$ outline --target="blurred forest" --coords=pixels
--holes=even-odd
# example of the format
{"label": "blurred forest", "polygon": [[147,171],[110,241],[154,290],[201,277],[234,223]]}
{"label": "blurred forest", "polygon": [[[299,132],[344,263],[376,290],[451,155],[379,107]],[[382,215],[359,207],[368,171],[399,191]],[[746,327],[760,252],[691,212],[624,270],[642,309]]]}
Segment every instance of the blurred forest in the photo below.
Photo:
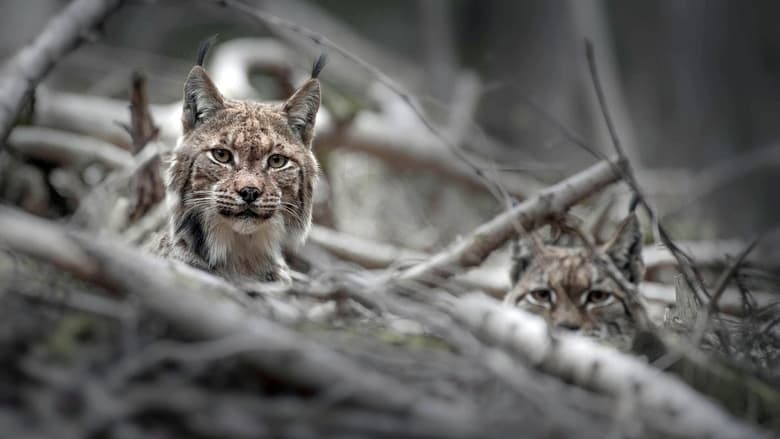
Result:
{"label": "blurred forest", "polygon": [[[546,181],[555,180],[587,158],[587,154],[573,146],[526,104],[529,99],[590,143],[605,149],[607,133],[597,114],[584,60],[583,37],[593,39],[603,63],[607,90],[623,142],[636,166],[647,172],[646,189],[667,205],[671,218],[683,223],[695,218],[695,231],[733,237],[774,226],[780,214],[772,205],[777,161],[767,149],[773,149],[778,127],[774,120],[780,105],[780,38],[773,23],[780,7],[772,1],[638,1],[629,3],[616,1],[401,1],[372,3],[335,0],[318,2],[256,2],[268,10],[305,27],[316,29],[374,65],[436,111],[449,107],[465,73],[476,73],[480,83],[474,121],[491,139],[489,151],[482,145],[469,147]],[[131,1],[105,22],[110,31],[93,44],[85,45],[59,64],[46,81],[53,88],[126,99],[129,73],[139,69],[147,74],[150,100],[166,104],[179,98],[180,83],[191,65],[194,46],[207,35],[217,32],[222,40],[275,34],[250,20],[204,2]],[[4,21],[0,54],[8,55],[33,36],[65,2],[6,0],[0,7]],[[330,79],[349,90],[351,98],[365,102],[372,79],[353,64],[338,62]],[[310,46],[295,61],[303,70],[316,50]],[[743,169],[730,170],[730,178],[718,178],[718,171],[731,163]],[[308,42],[290,35],[287,41],[298,49]],[[747,154],[761,155],[771,159],[734,161]],[[702,190],[694,200],[684,196]],[[274,92],[260,89],[270,99]],[[102,61],[111,53],[111,62]]]}
{"label": "blurred forest", "polygon": [[[0,437],[447,437],[543,437],[770,437],[780,431],[780,249],[780,212],[774,187],[780,184],[780,3],[764,0],[491,0],[321,0],[3,0],[0,4],[0,105],[12,101],[15,75],[31,90],[0,110],[0,306]],[[235,284],[143,253],[151,235],[166,226],[162,165],[181,134],[181,90],[203,39],[219,34],[204,66],[226,97],[263,101],[285,99],[304,81],[318,53],[328,52],[314,150],[323,172],[314,196],[314,225],[307,244],[286,256],[295,272],[292,286]],[[612,349],[505,310],[498,303],[509,287],[510,241],[523,229],[544,227],[547,239],[574,223],[600,245],[637,204],[644,237],[642,284],[620,286],[642,303],[648,318],[631,348]],[[47,35],[53,17],[77,3],[111,4],[74,37],[74,48],[50,49],[51,66],[28,76],[20,50]]]}

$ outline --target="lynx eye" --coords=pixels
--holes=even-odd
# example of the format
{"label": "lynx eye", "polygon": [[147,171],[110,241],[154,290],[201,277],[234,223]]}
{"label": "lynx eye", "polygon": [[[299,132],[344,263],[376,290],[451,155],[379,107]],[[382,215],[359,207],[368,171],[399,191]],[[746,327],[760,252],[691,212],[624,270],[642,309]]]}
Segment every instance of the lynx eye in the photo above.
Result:
{"label": "lynx eye", "polygon": [[268,159],[268,166],[271,168],[280,168],[284,166],[288,161],[288,158],[282,155],[278,154],[272,154]]}
{"label": "lynx eye", "polygon": [[538,305],[545,306],[549,306],[553,304],[555,300],[555,294],[551,290],[547,289],[537,289],[530,292],[527,297],[530,302]]}
{"label": "lynx eye", "polygon": [[229,150],[221,148],[215,148],[210,151],[213,159],[220,163],[227,163],[231,162],[233,157],[231,152]]}
{"label": "lynx eye", "polygon": [[610,293],[605,291],[599,290],[592,290],[588,292],[586,299],[586,304],[597,305],[604,305],[608,303],[612,300],[614,296]]}

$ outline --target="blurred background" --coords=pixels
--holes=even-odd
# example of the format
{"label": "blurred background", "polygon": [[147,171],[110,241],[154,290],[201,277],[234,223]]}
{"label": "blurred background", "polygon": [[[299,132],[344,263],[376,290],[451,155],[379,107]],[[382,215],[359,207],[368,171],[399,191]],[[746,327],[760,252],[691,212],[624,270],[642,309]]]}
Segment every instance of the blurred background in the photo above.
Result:
{"label": "blurred background", "polygon": [[[445,150],[457,146],[480,160],[489,175],[514,181],[518,198],[587,166],[595,158],[568,139],[572,134],[605,154],[612,149],[595,97],[585,58],[584,39],[593,41],[601,79],[620,138],[639,175],[639,181],[676,235],[688,238],[736,237],[775,228],[780,218],[775,186],[780,182],[780,123],[780,33],[777,26],[780,4],[772,1],[686,0],[528,0],[518,1],[438,0],[410,1],[291,0],[246,2],[320,34],[374,66],[413,98],[448,139]],[[200,41],[216,32],[222,45],[238,38],[273,38],[288,48],[290,63],[300,81],[320,48],[306,37],[282,28],[267,27],[238,12],[209,1],[128,1],[105,24],[97,40],[84,45],[59,63],[45,81],[45,89],[127,100],[130,74],[138,69],[146,74],[150,100],[161,105],[176,103]],[[338,148],[338,138],[324,137],[329,146],[317,150],[327,178],[317,221],[363,236],[420,248],[432,248],[470,229],[505,207],[506,201],[444,172],[424,172],[428,166],[407,158],[389,159],[363,145]],[[425,153],[442,150],[442,142],[436,139],[395,94],[378,84],[377,77],[334,51],[323,77],[325,84],[324,104],[336,126],[351,123],[372,113],[385,116],[373,121],[388,132],[374,136]],[[60,0],[4,0],[0,5],[0,55],[5,59],[30,40],[67,2]],[[261,68],[248,77],[259,99],[283,99],[284,91]],[[616,189],[615,217],[625,213],[624,190]],[[67,128],[43,116],[36,116],[38,124]],[[57,183],[48,182],[57,198]]]}

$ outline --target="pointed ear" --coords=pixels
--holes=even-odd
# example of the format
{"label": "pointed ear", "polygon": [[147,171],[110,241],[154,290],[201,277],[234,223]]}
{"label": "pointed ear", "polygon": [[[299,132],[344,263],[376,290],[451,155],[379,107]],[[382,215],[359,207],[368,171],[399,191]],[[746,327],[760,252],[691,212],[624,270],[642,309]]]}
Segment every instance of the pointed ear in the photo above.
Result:
{"label": "pointed ear", "polygon": [[183,131],[185,134],[213,116],[218,111],[224,108],[224,99],[223,97],[206,72],[201,66],[196,65],[191,70],[185,82],[184,89],[184,98],[182,119],[183,127]]}
{"label": "pointed ear", "polygon": [[530,265],[536,255],[544,251],[544,244],[537,235],[532,232],[529,235],[516,237],[512,242],[512,249],[510,275],[511,285],[515,285],[523,275]]}
{"label": "pointed ear", "polygon": [[286,101],[283,108],[291,128],[300,138],[305,146],[310,148],[313,137],[316,117],[320,104],[321,94],[319,81],[316,79],[309,79]]}
{"label": "pointed ear", "polygon": [[619,226],[617,231],[610,241],[605,244],[603,248],[607,255],[621,271],[628,281],[632,283],[637,284],[641,281],[643,273],[642,250],[642,236],[639,223],[635,214],[631,213]]}

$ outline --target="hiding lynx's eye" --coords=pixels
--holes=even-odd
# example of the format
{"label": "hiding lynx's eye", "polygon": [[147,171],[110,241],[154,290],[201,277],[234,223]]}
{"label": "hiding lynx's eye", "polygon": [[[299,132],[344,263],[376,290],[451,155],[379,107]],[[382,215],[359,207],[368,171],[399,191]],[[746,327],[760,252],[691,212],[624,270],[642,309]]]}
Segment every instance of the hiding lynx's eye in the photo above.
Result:
{"label": "hiding lynx's eye", "polygon": [[549,306],[554,302],[555,298],[555,294],[551,290],[545,289],[537,289],[532,291],[527,295],[527,299],[532,303],[543,306]]}
{"label": "hiding lynx's eye", "polygon": [[223,163],[230,163],[233,157],[231,152],[229,150],[221,148],[211,149],[211,155],[216,162]]}
{"label": "hiding lynx's eye", "polygon": [[611,293],[605,291],[597,290],[593,290],[587,293],[586,303],[594,305],[604,305],[610,303],[614,297]]}
{"label": "hiding lynx's eye", "polygon": [[272,154],[268,159],[268,166],[271,168],[280,168],[284,166],[288,161],[288,158],[282,155],[278,154]]}

